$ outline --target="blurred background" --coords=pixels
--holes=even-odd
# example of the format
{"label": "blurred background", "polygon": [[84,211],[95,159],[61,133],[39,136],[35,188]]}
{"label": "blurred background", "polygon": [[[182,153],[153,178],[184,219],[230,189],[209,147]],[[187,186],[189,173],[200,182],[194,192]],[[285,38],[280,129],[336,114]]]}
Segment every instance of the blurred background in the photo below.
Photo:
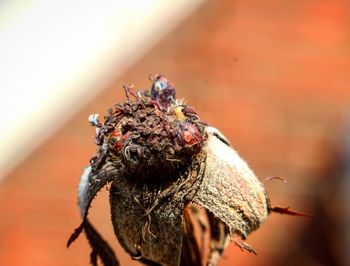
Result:
{"label": "blurred background", "polygon": [[[111,105],[124,99],[123,84],[134,83],[136,88],[150,88],[149,73],[161,73],[175,83],[178,97],[187,99],[188,104],[195,107],[202,119],[221,130],[261,179],[272,176],[283,176],[288,182],[269,181],[265,183],[273,205],[286,206],[311,214],[312,218],[291,217],[272,214],[262,227],[250,235],[247,241],[257,251],[258,256],[242,252],[231,243],[219,265],[350,265],[350,195],[350,46],[350,1],[335,0],[277,1],[268,0],[168,1],[149,0],[126,3],[107,1],[55,1],[4,1],[0,3],[0,119],[2,123],[0,137],[0,265],[89,265],[89,246],[83,235],[67,250],[66,242],[72,231],[81,222],[76,204],[76,189],[81,171],[95,151],[93,128],[89,127],[86,119],[90,113],[104,114]],[[115,238],[109,218],[108,192],[103,190],[92,204],[91,219],[100,232],[115,249],[122,265],[140,265],[123,252]]]}

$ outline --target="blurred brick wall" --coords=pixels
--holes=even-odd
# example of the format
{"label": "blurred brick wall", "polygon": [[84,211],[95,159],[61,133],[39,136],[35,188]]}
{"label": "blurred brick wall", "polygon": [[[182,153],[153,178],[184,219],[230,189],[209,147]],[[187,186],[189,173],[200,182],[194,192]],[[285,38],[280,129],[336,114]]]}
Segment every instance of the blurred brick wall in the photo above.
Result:
{"label": "blurred brick wall", "polygon": [[[257,0],[227,1],[209,1],[161,42],[142,59],[87,106],[0,184],[0,265],[88,265],[89,248],[83,236],[67,251],[65,244],[68,237],[80,220],[76,202],[76,186],[82,169],[96,149],[93,144],[94,130],[88,126],[87,118],[90,113],[105,113],[110,105],[124,98],[122,85],[132,82],[139,88],[149,87],[148,74],[161,72],[176,84],[178,97],[186,98],[191,106],[195,106],[202,118],[222,131],[261,178],[276,175],[286,177],[288,184],[273,182],[266,184],[273,204],[288,205],[307,212],[312,212],[311,200],[314,182],[324,182],[314,174],[322,170],[325,154],[322,144],[329,140],[340,115],[350,104],[350,19],[350,10],[348,1],[261,1]],[[243,253],[231,244],[219,265],[272,265],[277,257],[300,244],[297,237],[306,225],[307,220],[298,218],[272,215],[262,228],[249,237],[248,242],[259,252],[258,256]],[[104,190],[93,204],[91,214],[94,224],[115,248],[123,265],[139,265],[130,260],[116,243],[109,220],[107,194]]]}

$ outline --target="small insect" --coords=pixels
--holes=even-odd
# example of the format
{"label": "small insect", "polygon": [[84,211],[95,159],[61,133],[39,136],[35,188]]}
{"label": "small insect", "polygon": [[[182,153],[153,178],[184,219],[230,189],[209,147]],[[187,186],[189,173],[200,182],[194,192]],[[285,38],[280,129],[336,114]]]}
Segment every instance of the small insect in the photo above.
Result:
{"label": "small insect", "polygon": [[[190,265],[198,266],[207,265],[216,265],[230,240],[243,250],[255,253],[254,249],[244,242],[248,235],[260,227],[271,211],[295,215],[305,215],[287,208],[277,207],[272,208],[266,190],[246,163],[237,153],[223,134],[200,119],[194,108],[186,105],[175,97],[175,86],[162,75],[156,75],[150,91],[134,93],[131,86],[125,86],[127,100],[110,108],[104,122],[100,122],[98,114],[94,114],[89,117],[90,124],[97,127],[96,137],[97,151],[81,176],[78,191],[78,200],[82,221],[81,225],[76,229],[68,241],[68,246],[84,231],[91,246],[90,263],[96,266],[99,258],[104,265],[120,265],[112,249],[91,224],[88,219],[88,212],[91,202],[97,193],[110,182],[110,198],[111,218],[115,234],[123,248],[135,259],[147,265],[181,266]],[[206,235],[209,235],[209,243],[206,243]]]}

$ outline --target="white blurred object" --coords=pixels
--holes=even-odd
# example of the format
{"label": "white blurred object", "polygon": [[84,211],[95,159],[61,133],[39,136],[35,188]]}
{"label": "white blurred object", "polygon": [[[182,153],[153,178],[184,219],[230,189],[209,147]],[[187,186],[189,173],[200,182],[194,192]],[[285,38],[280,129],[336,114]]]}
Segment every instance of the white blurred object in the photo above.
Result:
{"label": "white blurred object", "polygon": [[0,179],[44,141],[83,105],[139,58],[167,33],[198,7],[205,0],[195,0],[191,1],[181,0],[166,1],[158,0],[136,1],[131,0],[127,1],[96,0],[90,1],[9,1],[0,3],[0,119],[1,123],[0,140]]}

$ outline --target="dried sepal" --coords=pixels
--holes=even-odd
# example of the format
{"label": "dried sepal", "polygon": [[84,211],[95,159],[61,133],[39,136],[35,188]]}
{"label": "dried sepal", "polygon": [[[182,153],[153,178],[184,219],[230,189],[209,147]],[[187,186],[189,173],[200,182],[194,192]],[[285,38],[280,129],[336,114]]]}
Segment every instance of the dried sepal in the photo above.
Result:
{"label": "dried sepal", "polygon": [[210,248],[206,266],[207,265],[210,266],[216,266],[219,261],[223,253],[229,242],[230,238],[230,234],[228,226],[226,224],[216,217],[209,211],[207,211],[207,214],[210,226]]}
{"label": "dried sepal", "polygon": [[163,265],[179,265],[182,242],[182,217],[183,203],[179,200],[172,200],[165,204],[159,204],[151,213],[147,215],[147,206],[142,205],[149,200],[143,200],[143,189],[135,187],[125,180],[120,180],[113,183],[111,189],[110,199],[113,227],[120,244],[130,254],[132,258],[140,260],[142,262],[151,262]]}
{"label": "dried sepal", "polygon": [[[181,265],[186,265],[201,266],[205,263],[204,257],[206,250],[206,235],[209,229],[209,226],[206,214],[200,207],[194,204],[188,204],[185,205],[183,216],[183,237],[181,255]],[[198,235],[194,234],[197,230]]]}
{"label": "dried sepal", "polygon": [[116,179],[120,176],[125,175],[125,165],[121,163],[116,163],[108,162],[101,167],[101,169],[97,169],[92,171],[91,166],[85,168],[81,177],[78,188],[78,203],[80,210],[82,219],[86,218],[88,210],[93,199],[98,192],[99,191],[110,182]]}
{"label": "dried sepal", "polygon": [[76,228],[66,243],[68,248],[78,237],[84,231],[92,250],[90,256],[90,261],[93,266],[97,265],[97,257],[100,258],[104,265],[113,265],[118,266],[119,263],[112,249],[104,239],[100,235],[91,224],[87,218],[88,210],[93,199],[99,191],[111,181],[119,176],[124,174],[124,168],[121,164],[115,165],[111,163],[107,163],[101,169],[92,171],[91,166],[85,168],[81,176],[78,188],[78,203],[82,219],[82,222],[78,228]]}
{"label": "dried sepal", "polygon": [[243,239],[247,237],[249,233],[258,228],[264,222],[268,215],[269,211],[269,203],[265,189],[256,177],[254,173],[235,151],[224,141],[225,137],[217,130],[211,127],[207,127],[208,138],[204,147],[206,154],[206,168],[199,187],[197,191],[192,196],[191,200],[207,209],[228,226],[231,236],[238,235]]}
{"label": "dried sepal", "polygon": [[312,216],[306,213],[291,209],[290,207],[284,207],[276,206],[269,209],[271,210],[269,211],[277,213],[290,215],[294,216],[311,217],[313,217]]}

